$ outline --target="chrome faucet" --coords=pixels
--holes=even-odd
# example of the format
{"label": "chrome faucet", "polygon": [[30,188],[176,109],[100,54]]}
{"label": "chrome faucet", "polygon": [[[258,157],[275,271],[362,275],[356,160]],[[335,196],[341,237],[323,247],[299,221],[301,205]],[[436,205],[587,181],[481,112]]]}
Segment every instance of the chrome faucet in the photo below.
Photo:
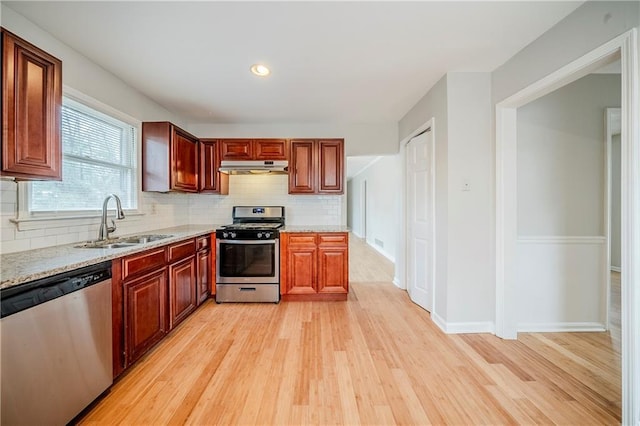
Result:
{"label": "chrome faucet", "polygon": [[104,240],[108,239],[110,233],[115,232],[116,228],[115,222],[113,219],[111,220],[112,226],[108,226],[107,221],[107,206],[110,199],[114,198],[116,202],[116,217],[119,221],[125,218],[125,216],[121,206],[121,201],[118,196],[114,194],[109,194],[105,199],[103,203],[101,224],[100,226],[98,238],[100,240]]}

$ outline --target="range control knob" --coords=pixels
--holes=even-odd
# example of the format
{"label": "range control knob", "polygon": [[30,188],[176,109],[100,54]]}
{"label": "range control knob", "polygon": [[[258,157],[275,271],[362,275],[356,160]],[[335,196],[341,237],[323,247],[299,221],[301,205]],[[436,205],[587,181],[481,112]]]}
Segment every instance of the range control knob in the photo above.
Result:
{"label": "range control knob", "polygon": [[264,234],[265,238],[270,238],[271,234],[270,232],[267,232]]}
{"label": "range control knob", "polygon": [[230,234],[231,238],[236,238],[237,234],[235,232],[231,232]]}
{"label": "range control knob", "polygon": [[222,234],[224,239],[228,238],[229,234],[227,232],[223,232]]}
{"label": "range control knob", "polygon": [[263,235],[262,232],[258,232],[257,234],[257,238],[262,238]]}

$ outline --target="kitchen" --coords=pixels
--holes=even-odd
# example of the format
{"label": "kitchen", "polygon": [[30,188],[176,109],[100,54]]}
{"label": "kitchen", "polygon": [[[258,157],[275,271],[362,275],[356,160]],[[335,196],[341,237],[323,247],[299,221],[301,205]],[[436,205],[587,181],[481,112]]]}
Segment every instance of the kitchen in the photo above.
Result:
{"label": "kitchen", "polygon": [[[368,125],[344,124],[291,124],[249,124],[245,126],[191,123],[173,114],[136,92],[127,90],[121,82],[114,79],[99,66],[73,51],[56,39],[51,37],[3,4],[3,26],[6,19],[16,32],[22,28],[32,42],[63,57],[63,62],[73,64],[65,76],[73,85],[64,91],[79,98],[87,96],[113,106],[142,121],[168,120],[203,138],[295,139],[336,138],[345,139],[345,151],[352,154],[369,153],[392,153],[397,147],[397,127],[396,123]],[[270,176],[268,183],[256,176],[234,176],[229,179],[229,196],[197,194],[161,194],[141,192],[139,203],[140,214],[133,214],[121,221],[117,221],[118,231],[116,235],[142,235],[188,223],[194,225],[201,223],[221,225],[231,223],[232,206],[286,206],[287,224],[304,226],[312,225],[343,226],[345,214],[345,195],[322,195],[300,196],[288,194],[289,181],[284,176]],[[85,221],[79,224],[61,219],[50,229],[37,228],[37,221],[25,220],[3,224],[3,253],[17,252],[62,244],[68,244],[94,239],[97,232],[97,221]],[[3,211],[18,211],[19,187],[3,182],[3,200],[13,200],[5,203]],[[254,90],[259,90],[257,80],[246,83]],[[221,132],[210,130],[215,128],[225,129]],[[91,75],[92,83],[85,77]],[[212,115],[212,111],[200,112]],[[367,141],[361,145],[355,141]]]}

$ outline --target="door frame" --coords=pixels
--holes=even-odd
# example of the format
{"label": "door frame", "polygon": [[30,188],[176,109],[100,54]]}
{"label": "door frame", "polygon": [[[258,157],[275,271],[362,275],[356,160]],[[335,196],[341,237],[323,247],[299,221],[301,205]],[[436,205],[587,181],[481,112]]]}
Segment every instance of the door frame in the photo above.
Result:
{"label": "door frame", "polygon": [[366,243],[367,237],[367,180],[363,179],[361,183],[360,192],[360,220],[361,224],[360,229],[361,238],[363,238]]}
{"label": "door frame", "polygon": [[611,276],[611,241],[612,235],[611,231],[612,221],[612,163],[613,159],[612,154],[612,143],[614,116],[618,116],[617,121],[620,121],[621,108],[606,108],[604,113],[605,125],[605,195],[604,199],[606,204],[604,217],[605,223],[606,242],[605,265],[604,273],[605,271],[606,293],[605,297],[606,305],[605,313],[606,311],[605,324],[606,330],[610,330]]}
{"label": "door frame", "polygon": [[621,309],[622,335],[622,424],[636,424],[640,422],[640,130],[637,118],[640,114],[639,99],[637,29],[633,28],[504,100],[496,104],[496,243],[495,247],[496,269],[496,335],[506,339],[517,339],[516,318],[516,290],[517,186],[517,108],[528,103],[588,74],[619,55],[621,60],[622,99],[621,103],[622,199],[622,242],[621,267],[624,272],[621,277],[622,297]]}
{"label": "door frame", "polygon": [[432,239],[431,243],[432,269],[431,273],[432,277],[432,285],[431,316],[432,321],[436,315],[436,290],[437,286],[436,279],[436,261],[437,257],[436,248],[436,178],[436,166],[435,157],[436,153],[435,124],[435,118],[434,116],[412,132],[400,142],[400,146],[403,153],[403,189],[402,193],[403,197],[402,204],[403,208],[402,225],[402,235],[404,240],[402,246],[404,253],[402,254],[403,262],[402,261],[403,270],[401,276],[405,286],[398,286],[409,291],[408,273],[409,269],[409,247],[410,241],[408,237],[408,224],[409,220],[408,201],[408,189],[407,146],[411,139],[430,130],[432,139],[431,148],[431,153],[432,181],[431,185],[432,189],[432,195],[431,212],[433,220],[431,225]]}

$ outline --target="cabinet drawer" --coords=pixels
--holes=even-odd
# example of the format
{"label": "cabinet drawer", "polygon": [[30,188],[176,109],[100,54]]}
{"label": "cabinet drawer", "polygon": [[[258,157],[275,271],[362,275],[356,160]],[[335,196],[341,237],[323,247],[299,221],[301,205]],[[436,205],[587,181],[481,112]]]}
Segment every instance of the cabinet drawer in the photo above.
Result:
{"label": "cabinet drawer", "polygon": [[137,274],[164,266],[166,260],[165,257],[165,247],[132,255],[123,258],[122,265],[122,280],[126,279],[131,276]]}
{"label": "cabinet drawer", "polygon": [[319,245],[346,245],[348,242],[348,237],[346,233],[328,233],[324,234],[319,234]]}
{"label": "cabinet drawer", "polygon": [[210,240],[209,236],[202,236],[197,238],[197,249],[198,251],[203,250],[210,247]]}
{"label": "cabinet drawer", "polygon": [[195,253],[195,239],[185,241],[169,246],[169,263],[173,263],[175,261],[193,254]]}
{"label": "cabinet drawer", "polygon": [[316,245],[316,233],[302,233],[300,234],[289,234],[288,239],[289,245]]}

